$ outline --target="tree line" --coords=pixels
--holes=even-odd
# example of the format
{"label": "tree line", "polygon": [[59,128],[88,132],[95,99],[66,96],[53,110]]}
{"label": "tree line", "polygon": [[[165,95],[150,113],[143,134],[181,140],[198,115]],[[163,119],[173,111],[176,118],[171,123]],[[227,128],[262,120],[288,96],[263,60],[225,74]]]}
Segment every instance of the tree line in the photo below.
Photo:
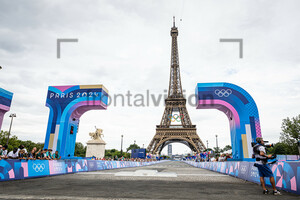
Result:
{"label": "tree line", "polygon": [[[19,147],[21,144],[24,145],[27,150],[30,151],[35,147],[38,149],[43,149],[44,147],[44,143],[36,143],[30,140],[26,140],[26,141],[18,139],[19,138],[15,135],[10,135],[8,143],[8,152],[12,151],[14,147]],[[74,156],[79,157],[85,157],[86,153],[86,146],[85,146],[80,142],[76,142],[75,145],[75,149]],[[105,150],[105,157],[110,157],[112,158],[116,156],[118,157],[122,157],[121,155],[121,151],[120,151],[116,149],[109,149]],[[140,149],[140,147],[136,144],[131,144],[126,150],[126,152],[122,152],[122,155],[126,158],[130,158],[131,154],[127,153],[132,149]],[[3,129],[0,133],[0,144],[5,145],[7,142],[8,135],[8,131],[3,131]]]}
{"label": "tree line", "polygon": [[[282,121],[280,137],[278,142],[274,144],[274,147],[270,148],[268,152],[273,153],[280,155],[299,155],[298,144],[300,140],[300,113],[298,116],[290,118],[288,117]],[[37,149],[43,149],[45,143],[36,143],[30,140],[25,141],[21,140],[15,135],[11,135],[9,139],[8,146],[8,151],[12,151],[14,147],[19,147],[22,143],[26,148],[29,152],[33,147],[37,147]],[[86,146],[79,142],[75,142],[75,150],[74,155],[80,157],[85,157],[86,150]],[[105,157],[121,157],[121,151],[114,149],[105,150]],[[130,153],[127,153],[132,149],[141,149],[137,144],[131,144],[126,150],[126,152],[122,152],[122,155],[126,158],[130,158]],[[8,133],[9,132],[1,130],[0,135],[0,144],[4,145],[7,143]],[[213,151],[221,153],[231,149],[231,145],[226,145],[223,149],[214,147],[213,149],[207,149],[208,151],[213,150]]]}
{"label": "tree line", "polygon": [[273,146],[275,147],[270,148],[269,153],[274,153],[280,155],[299,155],[299,151],[298,146],[300,139],[300,113],[298,116],[290,118],[288,117],[282,121],[280,137],[280,141]]}

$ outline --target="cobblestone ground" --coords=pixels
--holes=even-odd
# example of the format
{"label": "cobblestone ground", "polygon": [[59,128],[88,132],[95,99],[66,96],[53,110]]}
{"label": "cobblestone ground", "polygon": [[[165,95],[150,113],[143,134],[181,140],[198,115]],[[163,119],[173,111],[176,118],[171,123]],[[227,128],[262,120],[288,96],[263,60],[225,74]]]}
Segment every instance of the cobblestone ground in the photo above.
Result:
{"label": "cobblestone ground", "polygon": [[[135,168],[130,168],[80,173],[40,178],[5,182],[0,182],[0,199],[96,199],[201,199],[208,200],[212,199],[239,200],[256,199],[254,200],[265,199],[300,199],[300,196],[285,192],[282,192],[283,196],[262,195],[262,190],[259,185],[241,180],[233,177],[193,167],[181,162],[173,161],[165,162],[150,166]],[[156,170],[159,172],[154,176],[147,176],[148,172],[154,172],[150,170]],[[136,170],[147,170],[139,173],[140,176],[133,175]],[[178,177],[170,177],[175,174]],[[117,176],[121,173],[124,176]]]}

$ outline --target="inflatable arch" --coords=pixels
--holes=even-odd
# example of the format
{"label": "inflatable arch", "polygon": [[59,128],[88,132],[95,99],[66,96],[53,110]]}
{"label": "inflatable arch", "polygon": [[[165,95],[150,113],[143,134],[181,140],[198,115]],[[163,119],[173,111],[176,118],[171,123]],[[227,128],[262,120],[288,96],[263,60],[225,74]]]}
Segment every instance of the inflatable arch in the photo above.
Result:
{"label": "inflatable arch", "polygon": [[44,148],[51,148],[53,151],[58,150],[62,158],[73,157],[75,148],[76,136],[78,131],[79,121],[80,117],[86,112],[90,110],[98,110],[107,109],[108,93],[107,89],[102,85],[73,85],[71,86],[49,86],[47,95],[46,106],[49,107],[50,111],[46,135]]}
{"label": "inflatable arch", "polygon": [[245,90],[238,86],[233,84],[227,83],[198,83],[195,91],[197,100],[197,104],[196,109],[217,109],[221,111],[226,114],[229,120],[231,136],[232,151],[233,159],[236,160],[244,160],[252,157],[252,149],[251,142],[255,141],[256,137],[261,137],[261,131],[258,110],[254,100]]}
{"label": "inflatable arch", "polygon": [[3,120],[5,113],[9,111],[10,109],[12,99],[13,95],[14,94],[1,88],[0,89],[0,131],[1,129],[1,128]]}

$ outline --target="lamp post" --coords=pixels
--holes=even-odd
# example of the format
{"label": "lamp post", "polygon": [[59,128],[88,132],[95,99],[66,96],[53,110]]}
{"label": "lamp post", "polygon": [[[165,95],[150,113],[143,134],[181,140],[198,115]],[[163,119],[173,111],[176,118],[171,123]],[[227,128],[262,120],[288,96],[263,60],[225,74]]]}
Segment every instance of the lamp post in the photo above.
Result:
{"label": "lamp post", "polygon": [[15,115],[17,114],[14,113],[10,114],[9,118],[10,117],[11,117],[11,121],[9,130],[8,135],[7,141],[6,144],[7,146],[8,144],[11,131],[12,124],[13,122],[13,118],[17,116]]}
{"label": "lamp post", "polygon": [[300,154],[300,138],[298,142],[298,146],[299,156]]}
{"label": "lamp post", "polygon": [[218,135],[214,135],[216,136],[216,148],[217,154],[219,152],[218,145]]}
{"label": "lamp post", "polygon": [[207,145],[207,150],[208,148],[208,140],[206,141]]}
{"label": "lamp post", "polygon": [[122,158],[123,150],[122,151],[123,144],[123,135],[121,135],[121,156]]}

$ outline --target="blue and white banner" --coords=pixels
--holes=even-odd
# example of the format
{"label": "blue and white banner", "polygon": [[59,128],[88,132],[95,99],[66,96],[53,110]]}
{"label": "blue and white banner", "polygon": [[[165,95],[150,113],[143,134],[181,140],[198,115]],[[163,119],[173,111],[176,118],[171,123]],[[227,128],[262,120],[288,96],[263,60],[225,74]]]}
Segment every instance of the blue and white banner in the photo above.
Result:
{"label": "blue and white banner", "polygon": [[[202,162],[186,161],[186,163],[196,167],[210,170],[226,174],[256,183],[260,183],[260,179],[257,167],[254,166],[254,162],[239,161],[233,162],[235,161],[223,162]],[[278,162],[270,166],[272,170],[277,188],[290,192],[300,194],[300,161],[289,162],[283,161],[285,162]],[[266,184],[270,186],[270,180],[265,178]]]}
{"label": "blue and white banner", "polygon": [[81,172],[93,171],[111,169],[121,168],[128,167],[134,167],[150,165],[157,163],[161,161],[145,162],[119,161],[108,161],[96,160],[78,159],[56,160],[12,160],[8,159],[6,160],[2,159],[0,162],[0,181],[23,179],[29,178],[46,176],[63,174]]}

